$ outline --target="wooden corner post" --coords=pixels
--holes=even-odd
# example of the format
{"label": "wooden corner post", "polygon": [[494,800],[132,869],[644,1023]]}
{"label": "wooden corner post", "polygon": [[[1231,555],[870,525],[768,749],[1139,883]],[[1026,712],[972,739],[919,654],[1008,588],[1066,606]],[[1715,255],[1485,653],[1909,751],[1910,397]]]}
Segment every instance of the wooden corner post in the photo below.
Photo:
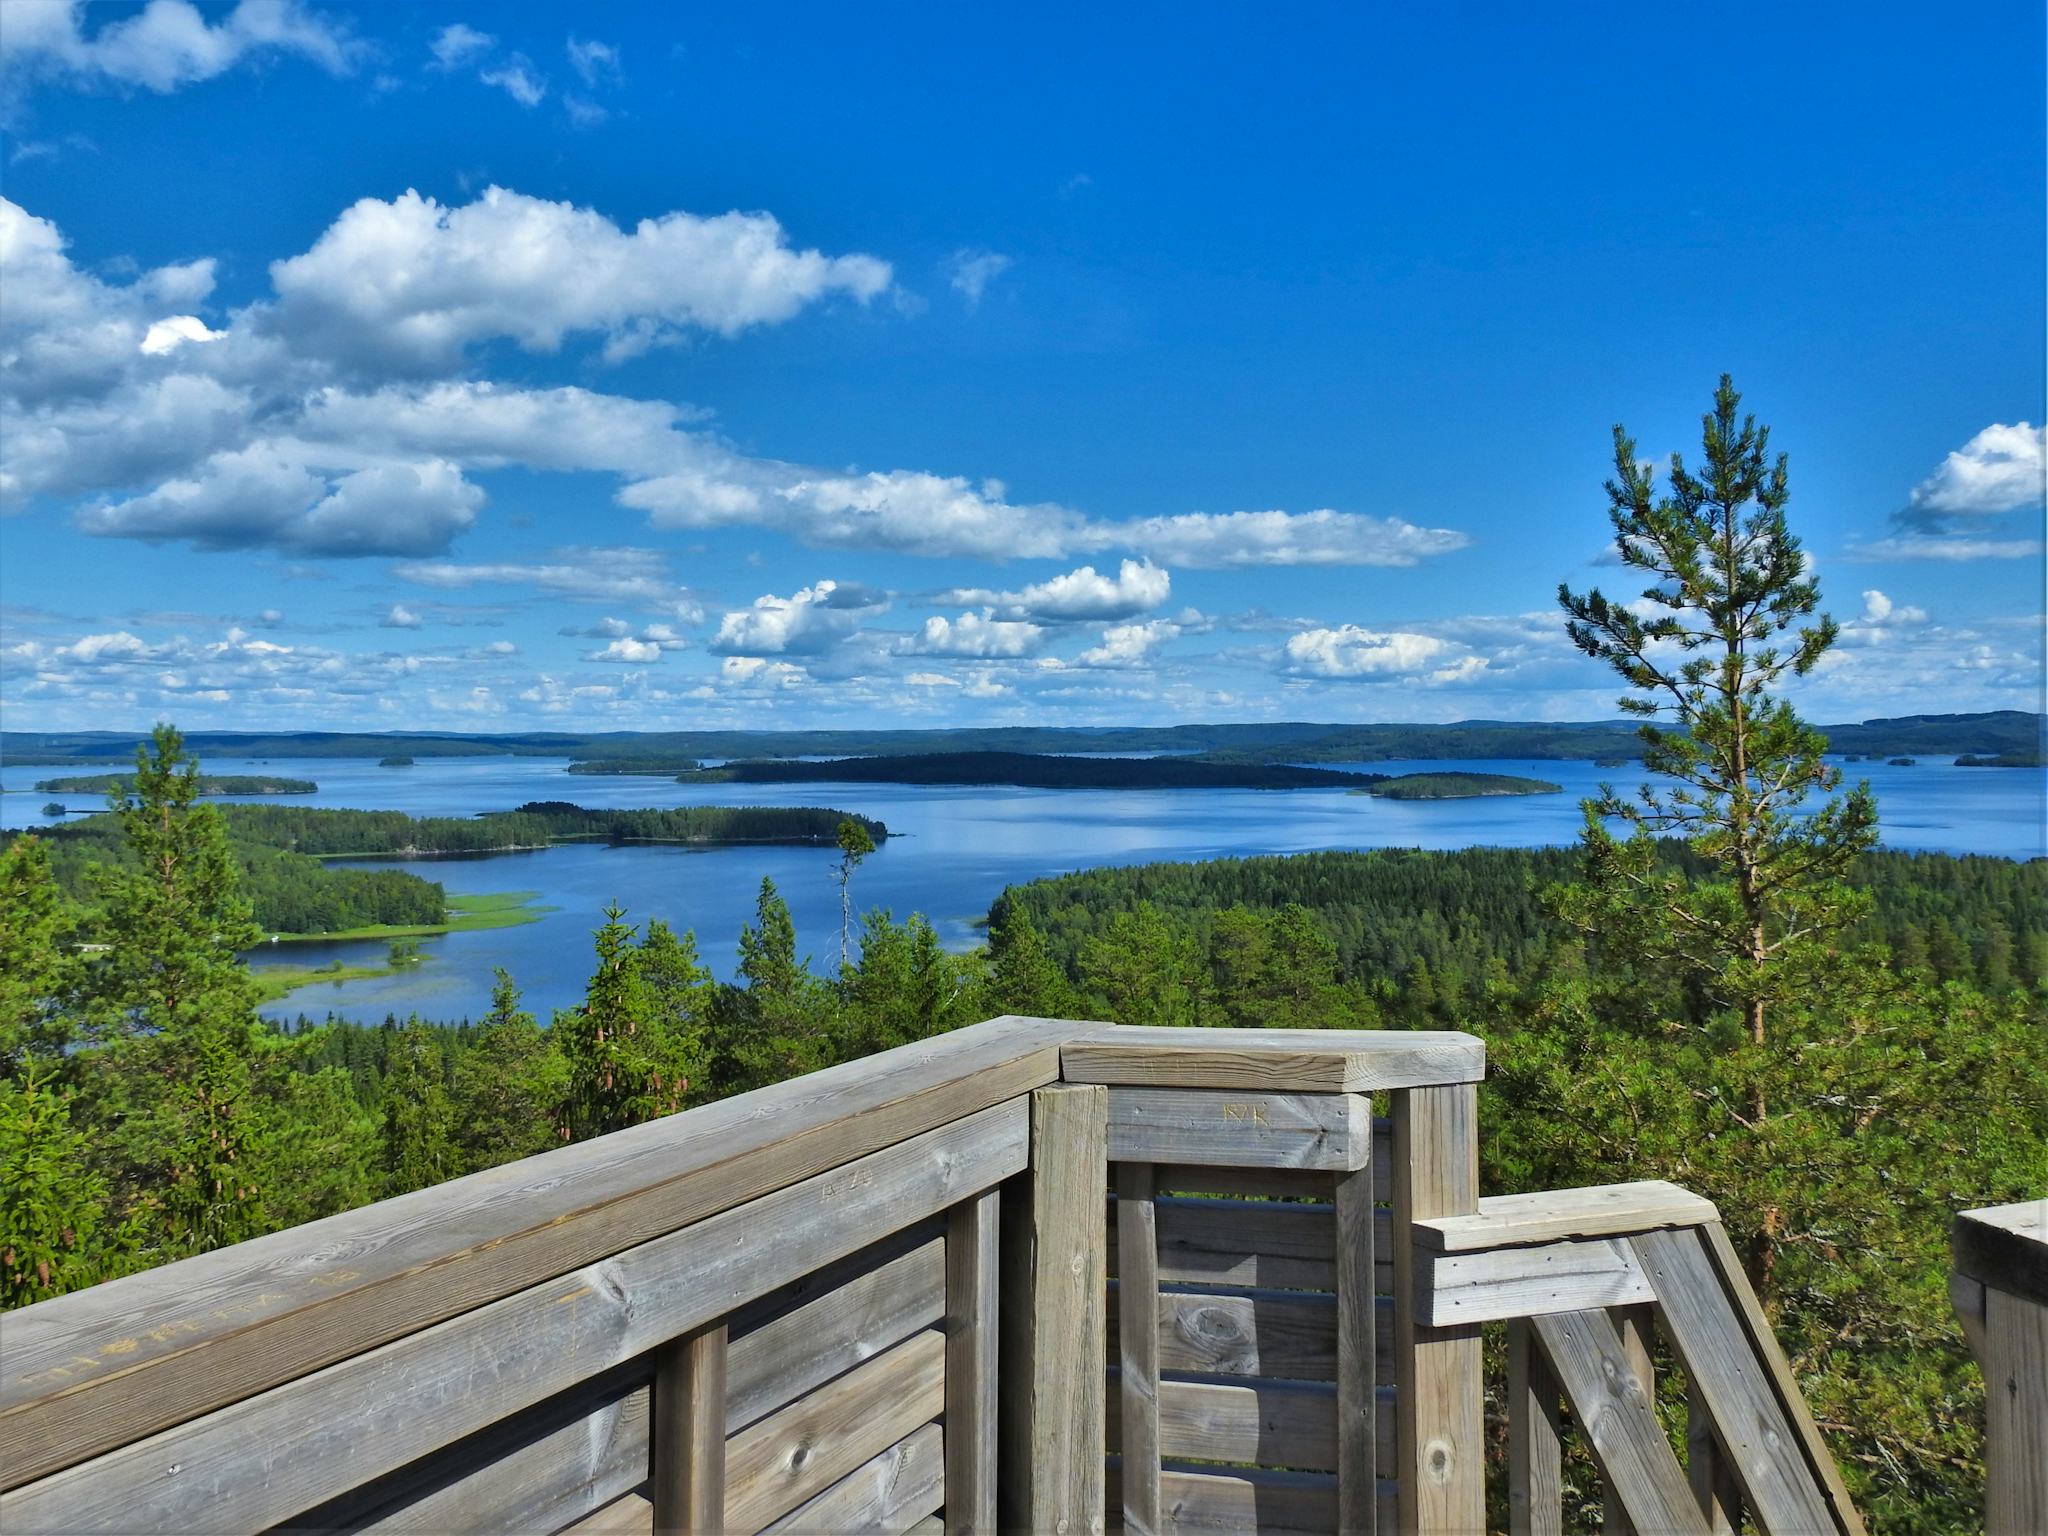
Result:
{"label": "wooden corner post", "polygon": [[1402,1089],[1393,1095],[1394,1145],[1392,1235],[1395,1300],[1395,1370],[1398,1410],[1398,1505],[1401,1536],[1467,1536],[1485,1529],[1481,1335],[1478,1326],[1428,1327],[1417,1316],[1413,1223],[1421,1218],[1476,1213],[1478,1200],[1477,1085],[1468,1082]]}
{"label": "wooden corner post", "polygon": [[1000,1517],[1003,1529],[1069,1536],[1100,1536],[1105,1527],[1105,1479],[1107,1088],[1087,1084],[1041,1088],[1032,1094],[1030,1168],[1003,1190]]}

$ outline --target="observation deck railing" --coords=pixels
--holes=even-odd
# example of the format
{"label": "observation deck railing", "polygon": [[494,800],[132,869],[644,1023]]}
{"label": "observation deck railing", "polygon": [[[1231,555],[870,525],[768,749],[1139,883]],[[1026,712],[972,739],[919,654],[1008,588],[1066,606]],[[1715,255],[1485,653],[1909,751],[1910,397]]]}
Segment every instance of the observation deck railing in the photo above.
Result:
{"label": "observation deck railing", "polygon": [[[1487,1528],[1482,1326],[1504,1319],[1511,1333],[1509,1513],[1515,1531],[1560,1531],[1558,1406],[1569,1402],[1622,1529],[1856,1533],[1860,1528],[1708,1203],[1665,1184],[1478,1199],[1479,1040],[1459,1033],[1163,1030],[1010,1016],[0,1316],[0,1532],[913,1531],[1475,1533]],[[1656,1423],[1646,1375],[1653,1327],[1673,1344],[1697,1403],[1684,1467]]]}

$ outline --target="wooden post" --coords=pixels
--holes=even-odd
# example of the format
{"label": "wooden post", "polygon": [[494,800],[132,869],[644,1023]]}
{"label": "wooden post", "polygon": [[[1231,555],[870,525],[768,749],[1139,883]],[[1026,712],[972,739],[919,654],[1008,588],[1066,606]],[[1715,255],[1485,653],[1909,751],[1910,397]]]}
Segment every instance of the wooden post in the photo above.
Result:
{"label": "wooden post", "polygon": [[1986,1527],[1991,1536],[2011,1536],[2048,1530],[2048,1198],[2034,1198],[2003,1206],[1959,1213],[1951,1233],[1956,1282],[1951,1287],[1969,1344],[1982,1369],[1986,1386]]}
{"label": "wooden post", "polygon": [[1335,1288],[1338,1313],[1337,1370],[1338,1536],[1374,1536],[1377,1521],[1375,1279],[1373,1169],[1369,1163],[1370,1136],[1365,1139],[1369,1159],[1364,1167],[1334,1176]]}
{"label": "wooden post", "polygon": [[946,1308],[945,1524],[947,1536],[990,1536],[997,1530],[996,1485],[998,1392],[1000,1195],[993,1189],[955,1206],[949,1214],[945,1246]]}
{"label": "wooden post", "polygon": [[1508,1323],[1508,1385],[1509,1527],[1511,1536],[1563,1536],[1562,1459],[1559,1423],[1560,1389],[1542,1355],[1533,1345],[1529,1321],[1517,1318]]}
{"label": "wooden post", "polygon": [[1394,1095],[1395,1168],[1393,1218],[1396,1378],[1399,1409],[1399,1517],[1402,1536],[1465,1536],[1485,1529],[1481,1343],[1478,1325],[1438,1328],[1421,1326],[1416,1315],[1413,1222],[1419,1218],[1476,1213],[1478,1200],[1476,1084],[1462,1083],[1405,1089]]}
{"label": "wooden post", "polygon": [[[1646,1400],[1655,1403],[1655,1385],[1651,1351],[1654,1323],[1654,1307],[1638,1305],[1615,1309],[1614,1314],[1626,1359]],[[1611,1486],[1603,1489],[1603,1536],[1635,1536],[1635,1526],[1629,1519],[1620,1499]]]}
{"label": "wooden post", "polygon": [[1100,1536],[1105,1526],[1105,1468],[1107,1088],[1061,1084],[1032,1093],[1030,1169],[1004,1191],[1000,1517],[1004,1529],[1072,1536]]}
{"label": "wooden post", "polygon": [[1160,1504],[1158,1271],[1155,1164],[1127,1162],[1116,1164],[1119,1257],[1120,1449],[1122,1518],[1125,1536],[1157,1536],[1162,1529]]}
{"label": "wooden post", "polygon": [[657,1351],[654,1390],[652,1477],[653,1531],[659,1536],[682,1536],[725,1529],[727,1328],[722,1321],[674,1339]]}
{"label": "wooden post", "polygon": [[1710,1412],[1698,1387],[1688,1381],[1687,1420],[1687,1474],[1712,1536],[1733,1536],[1740,1521],[1740,1494],[1728,1462],[1715,1436]]}

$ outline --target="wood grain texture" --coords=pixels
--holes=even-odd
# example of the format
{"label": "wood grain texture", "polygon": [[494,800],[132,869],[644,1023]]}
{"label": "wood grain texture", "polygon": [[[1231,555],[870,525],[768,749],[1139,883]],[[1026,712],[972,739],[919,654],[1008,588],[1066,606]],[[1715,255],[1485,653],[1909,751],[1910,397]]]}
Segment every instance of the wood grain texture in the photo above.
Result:
{"label": "wood grain texture", "polygon": [[1161,1525],[1159,1476],[1162,1451],[1161,1397],[1158,1329],[1147,1321],[1156,1315],[1160,1278],[1160,1260],[1153,1164],[1119,1163],[1115,1165],[1119,1295],[1128,1306],[1119,1315],[1118,1449],[1121,1458],[1122,1520],[1126,1536],[1155,1536]]}
{"label": "wood grain texture", "polygon": [[646,1481],[649,1465],[650,1391],[646,1359],[607,1373],[302,1515],[275,1534],[376,1532],[383,1536],[445,1536],[455,1533],[551,1532],[601,1508]]}
{"label": "wood grain texture", "polygon": [[0,1497],[0,1528],[33,1530],[264,1529],[731,1311],[735,1306],[864,1246],[892,1226],[915,1223],[1021,1169],[1026,1156],[1027,1104],[1017,1100],[978,1113],[554,1280]]}
{"label": "wood grain texture", "polygon": [[543,1282],[1052,1081],[1058,1074],[1057,1046],[1084,1026],[1061,1021],[1003,1018],[53,1300],[10,1313],[0,1393],[0,1488],[16,1485]]}
{"label": "wood grain texture", "polygon": [[[1328,1293],[1240,1290],[1221,1291],[1164,1289],[1159,1297],[1158,1328],[1161,1371],[1234,1376],[1263,1376],[1334,1383],[1337,1379],[1337,1310],[1335,1297]],[[1378,1384],[1392,1384],[1394,1314],[1392,1298],[1376,1297],[1373,1311]],[[1110,1314],[1121,1330],[1122,1302],[1119,1289],[1111,1291]]]}
{"label": "wood grain texture", "polygon": [[1443,1253],[1422,1246],[1414,1249],[1416,1303],[1419,1321],[1434,1327],[1500,1321],[1513,1318],[1645,1303],[1654,1299],[1654,1292],[1626,1239],[1596,1238],[1469,1252]]}
{"label": "wood grain texture", "polygon": [[722,1321],[696,1330],[660,1347],[655,1353],[650,1496],[655,1536],[686,1536],[720,1527],[724,1521],[726,1502],[726,1402],[729,1330]]}
{"label": "wood grain texture", "polygon": [[[1156,1200],[1159,1276],[1163,1283],[1324,1290],[1335,1290],[1337,1281],[1335,1205],[1325,1203],[1256,1201],[1169,1196]],[[1365,1218],[1372,1224],[1372,1245],[1378,1272],[1371,1278],[1376,1288],[1391,1292],[1390,1212],[1371,1206],[1368,1198]],[[1116,1202],[1111,1202],[1109,1216],[1112,1239],[1118,1231]],[[1117,1274],[1117,1249],[1112,1242],[1112,1275]]]}
{"label": "wood grain texture", "polygon": [[[1242,1462],[1307,1471],[1337,1471],[1336,1392],[1333,1384],[1256,1378],[1239,1379],[1166,1375],[1159,1384],[1161,1460]],[[1385,1421],[1384,1464],[1391,1468],[1391,1388],[1382,1388],[1379,1396],[1390,1411]],[[1122,1455],[1120,1434],[1112,1434],[1108,1448],[1112,1455]],[[1119,1372],[1110,1370],[1112,1384]]]}
{"label": "wood grain texture", "polygon": [[1421,1219],[1415,1225],[1415,1241],[1424,1247],[1452,1254],[1519,1244],[1551,1243],[1566,1239],[1607,1237],[1666,1227],[1692,1226],[1720,1219],[1713,1203],[1674,1184],[1655,1180],[1582,1188],[1481,1198],[1475,1213]]}
{"label": "wood grain texture", "polygon": [[943,1499],[949,1536],[993,1536],[997,1526],[1000,1288],[1000,1193],[992,1189],[952,1208],[944,1242],[944,1308],[947,1343]]}
{"label": "wood grain texture", "polygon": [[1767,1531],[1831,1532],[1840,1527],[1788,1412],[1780,1385],[1758,1351],[1696,1231],[1646,1233],[1631,1240],[1655,1288],[1662,1329],[1705,1404],[1748,1509]]}
{"label": "wood grain texture", "polygon": [[[1171,1463],[1162,1472],[1163,1517],[1170,1536],[1217,1536],[1224,1532],[1259,1532],[1261,1536],[1329,1536],[1335,1516],[1335,1478],[1327,1474],[1229,1468]],[[1395,1492],[1393,1484],[1382,1482],[1377,1490],[1382,1526],[1391,1529],[1394,1518]],[[1119,1474],[1112,1468],[1112,1486]]]}
{"label": "wood grain texture", "polygon": [[[739,1318],[761,1316],[748,1308],[734,1318],[724,1431],[732,1434],[922,1329],[939,1323],[945,1314],[945,1239],[935,1236],[888,1259],[872,1247],[804,1279],[820,1277],[837,1282],[792,1306],[784,1306],[742,1333]],[[785,1288],[776,1299],[788,1297],[794,1288]]]}
{"label": "wood grain texture", "polygon": [[1711,1416],[1696,1386],[1687,1382],[1686,1473],[1711,1536],[1732,1536],[1740,1516],[1740,1493],[1727,1465],[1727,1460],[1714,1435]]}
{"label": "wood grain texture", "polygon": [[1329,1202],[1333,1175],[1325,1171],[1159,1165],[1155,1183],[1162,1195],[1170,1194],[1203,1197],[1224,1196]]}
{"label": "wood grain texture", "polygon": [[725,1531],[755,1532],[779,1519],[943,1412],[946,1341],[942,1330],[928,1329],[731,1438],[726,1451]]}
{"label": "wood grain texture", "polygon": [[808,1536],[821,1532],[902,1532],[937,1511],[945,1497],[945,1436],[939,1425],[927,1425],[867,1462],[765,1529],[761,1536]]}
{"label": "wood grain texture", "polygon": [[1414,1220],[1469,1213],[1477,1208],[1477,1092],[1471,1084],[1410,1089],[1394,1096],[1394,1190],[1395,1378],[1400,1403],[1399,1528],[1404,1536],[1447,1536],[1480,1530],[1484,1523],[1484,1462],[1480,1336],[1477,1325],[1436,1328],[1423,1322],[1416,1302]]}
{"label": "wood grain texture", "polygon": [[1174,1088],[1119,1087],[1108,1089],[1109,1149],[1113,1161],[1344,1171],[1368,1165],[1371,1146],[1370,1100],[1358,1094],[1297,1094]]}
{"label": "wood grain texture", "polygon": [[1123,1086],[1200,1088],[1287,1093],[1360,1093],[1455,1082],[1475,1082],[1484,1076],[1484,1045],[1478,1038],[1457,1032],[1280,1029],[1228,1030],[1112,1026],[1069,1042],[1061,1049],[1064,1080]]}
{"label": "wood grain texture", "polygon": [[[1654,1404],[1656,1400],[1652,1346],[1654,1334],[1654,1308],[1639,1304],[1615,1308],[1609,1313],[1621,1342],[1623,1356],[1646,1402]],[[1603,1532],[1616,1536],[1638,1536],[1637,1528],[1616,1491],[1611,1486],[1603,1489]],[[1644,1536],[1657,1536],[1653,1530]]]}
{"label": "wood grain texture", "polygon": [[1952,1223],[1951,1244],[1955,1270],[2014,1295],[2048,1307],[2048,1196],[1997,1207],[1961,1212]]}
{"label": "wood grain texture", "polygon": [[1031,1096],[1030,1174],[1004,1190],[1001,1517],[1004,1528],[1098,1536],[1105,1526],[1104,1411],[1106,1267],[1107,1089],[1072,1085],[1043,1088]]}
{"label": "wood grain texture", "polygon": [[1987,1470],[1986,1524],[1990,1536],[2031,1536],[2048,1529],[2048,1307],[1994,1286],[1986,1286],[1984,1343],[1980,1359],[1986,1382],[1987,1412],[1986,1462]]}
{"label": "wood grain texture", "polygon": [[1535,1341],[1527,1319],[1511,1320],[1507,1330],[1508,1506],[1510,1536],[1563,1536],[1564,1528],[1561,1434],[1559,1427],[1561,1390]]}
{"label": "wood grain texture", "polygon": [[1373,1202],[1371,1167],[1338,1176],[1335,1183],[1332,1228],[1335,1241],[1334,1265],[1338,1366],[1336,1414],[1339,1536],[1373,1536],[1377,1518],[1378,1435],[1377,1430],[1377,1253],[1386,1242],[1377,1235],[1377,1212]]}
{"label": "wood grain texture", "polygon": [[[1634,1528],[1667,1536],[1705,1536],[1706,1525],[1650,1400],[1645,1395],[1614,1323],[1601,1311],[1534,1317],[1529,1325],[1583,1432],[1606,1485],[1615,1493]],[[1809,1533],[1814,1527],[1772,1527],[1774,1531]]]}

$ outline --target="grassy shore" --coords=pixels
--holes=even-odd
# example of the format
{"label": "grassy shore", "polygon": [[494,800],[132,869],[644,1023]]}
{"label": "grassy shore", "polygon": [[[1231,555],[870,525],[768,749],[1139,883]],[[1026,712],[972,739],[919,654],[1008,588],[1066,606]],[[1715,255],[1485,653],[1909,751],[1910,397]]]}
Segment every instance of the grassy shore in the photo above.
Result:
{"label": "grassy shore", "polygon": [[273,936],[275,942],[284,943],[419,938],[458,932],[509,927],[533,922],[554,908],[537,904],[539,892],[518,891],[451,895],[446,899],[450,919],[444,924],[420,925],[374,925],[332,932],[306,933],[281,933]]}

